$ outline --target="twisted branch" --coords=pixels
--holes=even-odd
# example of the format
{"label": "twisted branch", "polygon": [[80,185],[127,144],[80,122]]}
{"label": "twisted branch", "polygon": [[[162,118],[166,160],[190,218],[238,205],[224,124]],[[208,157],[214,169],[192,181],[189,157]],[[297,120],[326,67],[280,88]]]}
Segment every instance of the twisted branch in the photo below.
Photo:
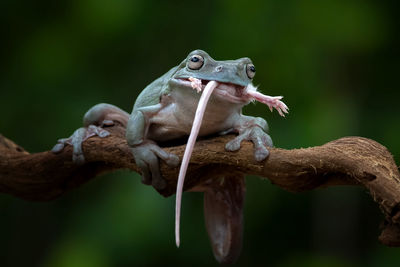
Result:
{"label": "twisted branch", "polygon": [[[270,155],[266,161],[259,163],[254,160],[252,143],[245,142],[239,152],[228,152],[224,150],[224,144],[233,137],[231,135],[202,140],[196,143],[185,183],[185,190],[189,190],[210,177],[233,171],[268,178],[274,184],[290,192],[298,192],[336,185],[355,185],[364,186],[379,206],[384,216],[383,230],[379,238],[382,243],[389,246],[400,246],[400,174],[391,154],[385,147],[372,140],[359,137],[347,137],[332,141],[321,146],[289,150],[274,148],[270,149]],[[79,166],[72,163],[72,150],[70,146],[57,155],[49,151],[31,154],[4,137],[0,135],[0,193],[9,194],[21,198],[34,201],[49,201],[103,173],[119,169],[128,169],[139,172],[124,137],[125,129],[119,125],[107,129],[112,135],[103,139],[96,137],[84,141],[83,148],[86,160],[85,164]],[[179,168],[170,168],[162,163],[161,170],[167,182],[167,187],[158,192],[166,197],[174,194]],[[177,154],[181,159],[185,148],[183,146],[165,147],[165,151]]]}

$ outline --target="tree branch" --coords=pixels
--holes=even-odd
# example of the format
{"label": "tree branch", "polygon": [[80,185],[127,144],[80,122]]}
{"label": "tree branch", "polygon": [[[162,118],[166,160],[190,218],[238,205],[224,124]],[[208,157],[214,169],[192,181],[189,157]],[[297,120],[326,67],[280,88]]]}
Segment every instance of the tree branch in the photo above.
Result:
{"label": "tree branch", "polygon": [[[347,137],[332,141],[321,146],[290,150],[271,148],[269,158],[261,163],[254,160],[252,143],[244,142],[239,152],[226,152],[223,145],[233,136],[223,136],[197,141],[185,183],[185,190],[189,190],[211,177],[232,171],[255,175],[267,178],[274,184],[290,192],[298,192],[336,185],[355,185],[364,186],[378,205],[384,215],[383,231],[379,238],[382,243],[389,246],[400,246],[400,174],[391,154],[385,147],[372,140],[359,137]],[[4,137],[0,135],[0,193],[8,194],[24,199],[36,201],[45,201],[53,199],[103,173],[119,169],[128,169],[139,172],[125,139],[125,130],[120,124],[106,129],[111,132],[111,136],[102,139],[97,137],[91,138],[84,142],[83,146],[86,162],[82,165],[72,164],[72,150],[70,145],[57,155],[49,151],[31,154]],[[160,168],[168,186],[159,193],[165,196],[174,194],[179,168],[168,168],[163,162]],[[183,146],[165,147],[165,151],[177,154],[181,159],[185,148]]]}

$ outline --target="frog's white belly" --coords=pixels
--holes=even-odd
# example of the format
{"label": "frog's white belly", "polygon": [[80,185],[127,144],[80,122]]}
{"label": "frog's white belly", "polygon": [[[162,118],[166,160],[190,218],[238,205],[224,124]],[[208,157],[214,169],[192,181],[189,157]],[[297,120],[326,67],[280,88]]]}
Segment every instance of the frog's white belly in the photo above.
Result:
{"label": "frog's white belly", "polygon": [[[194,97],[190,94],[185,97],[184,101],[180,101],[175,97],[171,97],[172,101],[165,105],[158,113],[151,117],[149,130],[147,134],[148,138],[157,141],[165,141],[174,139],[189,135],[191,130],[198,103],[198,96]],[[230,103],[223,103],[219,100],[211,97],[206,109],[200,129],[199,136],[203,136],[221,132],[232,128],[236,119],[240,116],[240,107],[231,105]]]}

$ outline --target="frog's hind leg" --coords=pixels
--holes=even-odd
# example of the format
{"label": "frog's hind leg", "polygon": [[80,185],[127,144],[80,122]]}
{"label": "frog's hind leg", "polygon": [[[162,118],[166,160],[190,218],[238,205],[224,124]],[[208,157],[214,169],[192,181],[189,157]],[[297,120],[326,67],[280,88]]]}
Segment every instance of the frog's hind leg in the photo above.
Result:
{"label": "frog's hind leg", "polygon": [[119,122],[123,127],[126,127],[129,118],[129,114],[121,109],[113,105],[109,104],[102,103],[94,106],[87,111],[83,118],[83,123],[84,127],[88,127],[89,125],[93,125],[102,127],[105,126],[112,126],[115,122]]}
{"label": "frog's hind leg", "polygon": [[84,127],[78,129],[68,138],[59,139],[57,143],[52,150],[53,153],[58,153],[62,151],[64,147],[68,144],[73,146],[73,154],[72,158],[74,163],[81,164],[85,161],[83,152],[82,147],[82,143],[87,139],[93,136],[98,136],[103,138],[111,134],[106,130],[101,127],[108,126],[112,126],[117,122],[126,127],[127,122],[129,118],[129,114],[117,107],[113,105],[107,104],[97,104],[86,112],[83,119],[83,123]]}
{"label": "frog's hind leg", "polygon": [[206,227],[210,240],[215,258],[221,263],[234,263],[240,254],[242,246],[243,220],[243,210],[245,195],[245,179],[243,174],[237,173],[232,173],[216,179],[214,178],[205,185],[204,190],[204,211]]}

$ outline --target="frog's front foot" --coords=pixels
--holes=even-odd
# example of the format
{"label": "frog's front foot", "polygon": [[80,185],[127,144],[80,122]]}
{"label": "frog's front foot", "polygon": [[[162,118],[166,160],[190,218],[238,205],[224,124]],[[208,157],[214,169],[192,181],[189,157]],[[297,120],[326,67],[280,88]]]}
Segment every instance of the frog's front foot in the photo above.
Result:
{"label": "frog's front foot", "polygon": [[239,133],[239,135],[232,140],[226,144],[225,149],[229,151],[236,151],[240,149],[241,143],[242,141],[247,140],[252,141],[254,145],[254,154],[256,161],[261,161],[268,157],[269,153],[268,147],[272,147],[273,145],[271,137],[265,132],[264,132],[262,128],[258,126],[255,126],[248,128]]}
{"label": "frog's front foot", "polygon": [[172,167],[177,167],[179,164],[179,157],[174,154],[168,153],[161,148],[154,142],[147,140],[139,145],[133,146],[131,148],[135,161],[137,165],[140,169],[142,173],[142,183],[149,185],[151,185],[156,189],[160,190],[166,187],[166,181],[162,176],[160,171],[159,162],[159,158],[166,162],[166,164]]}
{"label": "frog's front foot", "polygon": [[[92,125],[87,126],[89,127],[83,127],[78,129],[68,138],[59,139],[56,144],[51,151],[56,154],[62,151],[66,145],[73,145],[73,152],[72,159],[74,163],[79,164],[84,164],[85,160],[82,148],[82,143],[87,139],[93,136],[98,136],[102,138],[109,136],[110,134],[109,132],[98,126]],[[104,121],[102,125],[112,125],[112,122],[108,121]]]}

